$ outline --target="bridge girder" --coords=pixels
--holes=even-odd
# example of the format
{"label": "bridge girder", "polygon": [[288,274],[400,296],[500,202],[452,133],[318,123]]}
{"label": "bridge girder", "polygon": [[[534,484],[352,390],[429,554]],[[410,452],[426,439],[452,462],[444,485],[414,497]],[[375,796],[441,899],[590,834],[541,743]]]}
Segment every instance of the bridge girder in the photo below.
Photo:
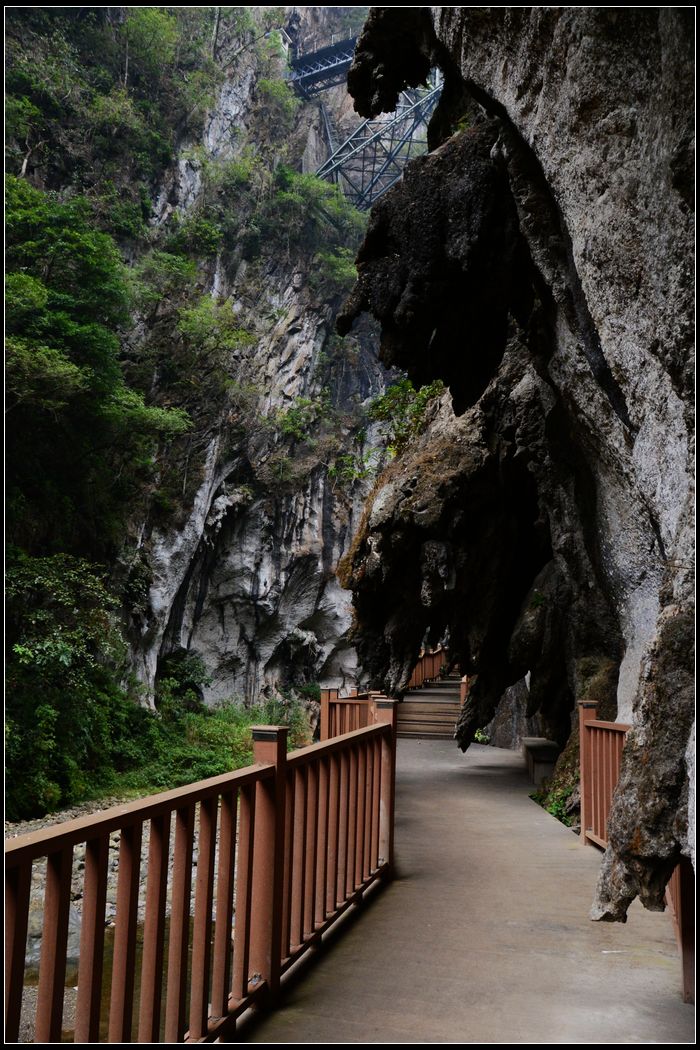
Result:
{"label": "bridge girder", "polygon": [[352,37],[309,54],[298,56],[291,60],[292,71],[289,81],[295,91],[302,97],[308,100],[328,88],[343,83],[353,58],[357,37]]}

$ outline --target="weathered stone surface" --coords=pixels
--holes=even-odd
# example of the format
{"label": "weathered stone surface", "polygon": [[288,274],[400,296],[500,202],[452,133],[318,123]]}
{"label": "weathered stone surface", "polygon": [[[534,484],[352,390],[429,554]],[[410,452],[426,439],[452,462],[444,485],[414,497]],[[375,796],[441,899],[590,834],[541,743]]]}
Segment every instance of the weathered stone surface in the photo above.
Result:
{"label": "weathered stone surface", "polygon": [[528,716],[529,689],[524,679],[506,690],[497,707],[492,720],[483,728],[490,744],[495,747],[519,750],[524,737],[541,736],[543,732],[540,715]]}
{"label": "weathered stone surface", "polygon": [[[356,419],[314,452],[306,442],[282,440],[273,420],[301,399],[319,399],[325,384],[338,417],[384,390],[386,373],[376,359],[374,330],[369,328],[356,340],[352,354],[338,349],[333,325],[337,296],[329,298],[310,288],[311,259],[308,248],[295,244],[288,252],[268,253],[251,266],[236,247],[207,264],[207,291],[219,302],[231,301],[242,328],[255,333],[255,343],[237,350],[230,364],[231,387],[241,387],[253,404],[241,426],[232,399],[206,405],[203,419],[197,419],[192,461],[182,462],[182,513],[177,521],[148,518],[134,523],[134,565],[148,581],[147,594],[128,620],[132,668],[150,702],[162,658],[185,651],[200,657],[212,681],[201,689],[206,702],[235,697],[251,702],[294,683],[321,680],[339,686],[357,685],[357,657],[346,636],[351,623],[351,600],[332,572],[357,525],[370,482],[359,477],[353,485],[340,485],[327,474],[334,454],[357,435]],[[157,195],[152,222],[158,227],[174,213],[183,218],[201,203],[207,163],[239,159],[248,137],[255,142],[255,102],[261,71],[259,51],[245,44],[233,65],[222,68],[222,82],[199,142],[184,142]],[[290,154],[304,156],[307,169],[315,170],[324,146],[316,104],[301,108]],[[294,17],[301,34],[324,40],[335,30],[333,9],[305,8]],[[340,132],[357,121],[348,93],[339,85],[323,98]],[[364,453],[382,444],[376,427],[367,431]],[[266,150],[269,128],[257,129]],[[285,470],[295,475],[294,483],[280,476]]]}
{"label": "weathered stone surface", "polygon": [[692,340],[692,227],[688,180],[692,111],[692,19],[682,10],[436,8],[431,35],[422,12],[405,23],[405,71],[389,43],[386,9],[373,9],[357,51],[352,85],[360,112],[373,114],[426,63],[441,63],[447,87],[432,126],[434,153],[416,163],[375,211],[359,261],[359,283],[339,322],[344,331],[365,308],[382,321],[382,359],[405,368],[418,383],[442,377],[449,385],[456,417],[447,400],[423,437],[383,478],[345,570],[355,592],[358,648],[377,685],[401,691],[424,631],[448,631],[464,670],[479,675],[457,730],[462,747],[490,719],[505,688],[530,672],[530,715],[539,709],[547,734],[565,743],[574,701],[595,694],[604,716],[634,723],[610,824],[611,845],[602,871],[597,915],[620,919],[635,894],[653,908],[680,850],[688,851],[686,753],[691,718],[686,697],[692,642],[684,626],[692,613]]}

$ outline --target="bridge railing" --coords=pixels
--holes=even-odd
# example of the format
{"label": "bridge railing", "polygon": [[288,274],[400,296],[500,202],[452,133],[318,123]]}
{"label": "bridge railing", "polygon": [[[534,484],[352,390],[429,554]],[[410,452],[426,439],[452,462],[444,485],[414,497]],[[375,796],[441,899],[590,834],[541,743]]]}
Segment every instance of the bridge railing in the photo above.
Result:
{"label": "bridge railing", "polygon": [[[608,844],[608,823],[615,788],[619,779],[625,740],[630,725],[597,720],[597,704],[583,701],[578,706],[579,716],[581,821],[581,837],[584,842],[603,848]],[[682,961],[682,991],[685,1002],[692,1001],[694,994],[694,933],[695,917],[692,864],[684,857],[675,869],[666,889],[666,900],[672,919]]]}
{"label": "bridge railing", "polygon": [[[74,1041],[147,1042],[209,1041],[234,1034],[237,1020],[252,1004],[274,1001],[284,974],[367,889],[390,872],[393,858],[393,832],[396,722],[394,703],[384,700],[376,704],[373,724],[287,755],[285,727],[258,727],[253,731],[255,765],[7,841],[6,850],[6,1040],[19,1040],[33,864],[46,863],[43,923],[34,1034],[36,1042],[62,1042],[69,915],[77,877],[81,879],[82,907]],[[118,872],[112,964],[105,965],[105,926],[110,839],[118,835]],[[84,845],[84,875],[80,876],[73,851]],[[103,983],[108,984],[109,1005],[102,1009]],[[143,944],[138,979],[137,941]],[[145,881],[145,904],[138,892]]]}
{"label": "bridge railing", "polygon": [[440,677],[441,669],[448,664],[449,653],[447,649],[440,645],[435,649],[423,652],[420,656],[409,681],[407,688],[412,689],[419,688],[429,681],[435,680]]}

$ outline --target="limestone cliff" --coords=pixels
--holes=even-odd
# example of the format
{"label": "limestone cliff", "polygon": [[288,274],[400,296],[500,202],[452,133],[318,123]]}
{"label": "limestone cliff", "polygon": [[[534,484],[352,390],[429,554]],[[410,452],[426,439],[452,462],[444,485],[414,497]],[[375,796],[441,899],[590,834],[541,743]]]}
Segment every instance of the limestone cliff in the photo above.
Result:
{"label": "limestone cliff", "polygon": [[490,719],[505,689],[530,672],[528,714],[539,712],[544,728],[564,745],[578,700],[596,698],[602,716],[633,723],[610,825],[610,845],[603,862],[596,917],[620,920],[636,894],[649,908],[663,908],[663,887],[681,852],[688,852],[686,749],[692,721],[692,112],[692,16],[685,10],[375,8],[367,22],[348,81],[361,115],[390,109],[398,91],[440,65],[445,78],[444,96],[431,125],[432,152],[409,167],[402,182],[376,206],[358,259],[359,281],[338,322],[342,332],[365,310],[381,321],[381,360],[405,368],[416,383],[442,378],[450,390],[422,438],[382,476],[343,571],[354,592],[359,655],[375,686],[402,691],[426,629],[436,638],[449,629],[452,650],[466,672],[479,675],[457,730],[463,748]]}
{"label": "limestone cliff", "polygon": [[[200,658],[211,680],[202,690],[206,702],[236,696],[251,700],[286,685],[327,680],[343,686],[355,684],[356,654],[345,638],[351,622],[350,596],[339,587],[333,569],[357,523],[370,482],[365,479],[367,460],[381,456],[380,437],[363,419],[363,405],[384,389],[386,371],[378,362],[371,327],[341,346],[333,326],[341,294],[325,277],[315,244],[287,235],[288,216],[269,208],[264,229],[255,229],[256,244],[228,242],[200,268],[201,292],[231,311],[249,339],[226,360],[222,385],[196,405],[194,434],[171,455],[167,513],[159,513],[158,497],[134,523],[134,546],[127,545],[125,571],[141,588],[128,610],[133,670],[150,696],[163,658],[187,652]],[[269,35],[257,21],[245,32],[227,30],[225,16],[220,27],[217,57],[223,76],[200,138],[181,141],[175,164],[167,171],[155,201],[151,225],[158,236],[203,214],[209,186],[228,165],[260,165],[275,172],[280,162],[309,170],[322,149],[318,101],[300,104],[281,131],[280,111],[265,106],[266,91],[276,100],[260,50]],[[296,16],[296,30],[322,42],[343,29],[343,9],[301,9]],[[353,115],[347,92],[339,86],[322,99],[340,125]],[[132,337],[137,357],[157,326],[159,317],[141,318]],[[227,191],[229,210],[246,208],[242,178]],[[283,62],[276,62],[274,88],[283,97]],[[314,201],[300,205],[299,225],[306,223]],[[153,380],[158,390],[168,360]],[[272,192],[267,182],[257,197]]]}

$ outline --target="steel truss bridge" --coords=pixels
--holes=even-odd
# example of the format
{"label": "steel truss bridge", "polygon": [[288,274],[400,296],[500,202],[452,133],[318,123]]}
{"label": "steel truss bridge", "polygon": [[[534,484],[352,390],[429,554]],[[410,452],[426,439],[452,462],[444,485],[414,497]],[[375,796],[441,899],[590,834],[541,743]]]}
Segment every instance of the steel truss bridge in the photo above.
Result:
{"label": "steel truss bridge", "polygon": [[347,72],[352,62],[357,36],[353,36],[313,52],[301,55],[296,54],[290,61],[292,72],[288,80],[298,95],[308,100],[317,95],[322,91],[345,82]]}
{"label": "steel truss bridge", "polygon": [[[407,162],[427,150],[427,129],[430,118],[439,100],[442,84],[434,80],[427,88],[402,91],[395,113],[363,121],[343,143],[337,145],[335,130],[325,105],[321,101],[320,108],[329,156],[316,173],[318,177],[337,184],[351,203],[360,210],[367,210],[402,177]],[[353,57],[356,36],[305,54],[296,54],[291,63],[292,72],[289,81],[299,96],[309,100],[329,88],[344,82]]]}
{"label": "steel truss bridge", "polygon": [[339,184],[348,200],[360,210],[367,210],[402,177],[405,166],[410,160],[427,151],[427,128],[430,117],[437,104],[442,88],[441,84],[422,91],[402,91],[398,107],[393,114],[365,121],[336,149],[316,173],[319,177]]}

